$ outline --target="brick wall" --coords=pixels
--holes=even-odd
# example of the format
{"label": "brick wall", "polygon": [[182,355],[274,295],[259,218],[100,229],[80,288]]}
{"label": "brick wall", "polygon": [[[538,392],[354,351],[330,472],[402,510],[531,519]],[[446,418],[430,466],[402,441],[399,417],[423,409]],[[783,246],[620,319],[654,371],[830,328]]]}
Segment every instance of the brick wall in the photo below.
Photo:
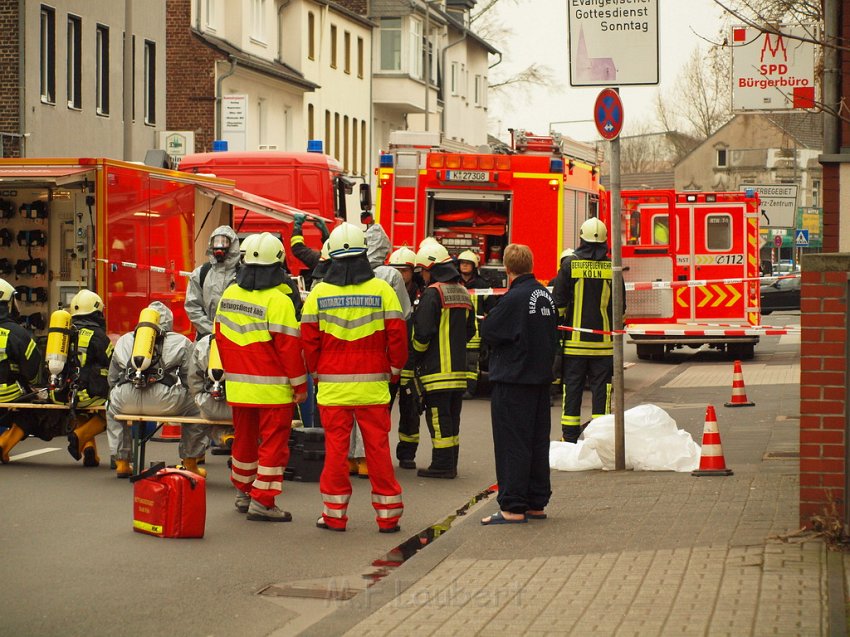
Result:
{"label": "brick wall", "polygon": [[216,85],[215,62],[227,58],[206,45],[191,32],[191,0],[166,0],[166,37],[168,54],[166,59],[167,87],[167,108],[166,129],[171,130],[189,130],[195,132],[195,152],[211,152],[215,131],[216,103],[215,99]]}
{"label": "brick wall", "polygon": [[845,485],[847,468],[848,416],[848,276],[850,271],[850,254],[824,254],[802,255],[801,315],[800,460],[800,525],[810,526],[812,515],[822,515],[834,501],[846,526],[847,516]]}
{"label": "brick wall", "polygon": [[[21,80],[19,73],[18,2],[2,1],[0,5],[0,132],[7,133],[20,133],[21,122],[20,117],[20,88]],[[3,145],[3,156],[10,157],[21,157],[20,139],[4,137],[2,141]]]}

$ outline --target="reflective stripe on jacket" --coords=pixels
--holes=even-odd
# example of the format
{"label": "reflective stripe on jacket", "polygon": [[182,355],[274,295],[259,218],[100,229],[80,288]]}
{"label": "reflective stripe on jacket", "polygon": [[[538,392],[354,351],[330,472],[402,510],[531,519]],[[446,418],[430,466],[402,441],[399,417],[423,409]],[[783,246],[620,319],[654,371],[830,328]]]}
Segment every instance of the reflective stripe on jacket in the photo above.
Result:
{"label": "reflective stripe on jacket", "polygon": [[227,377],[227,399],[230,404],[249,406],[278,405],[292,403],[294,393],[306,391],[306,374],[301,351],[300,334],[293,303],[280,287],[257,290],[247,290],[232,284],[222,296],[215,319],[216,340]]}
{"label": "reflective stripe on jacket", "polygon": [[306,299],[303,310],[301,328],[307,366],[316,376],[318,383],[317,402],[321,405],[369,405],[389,403],[388,381],[401,373],[407,358],[407,329],[398,297],[392,287],[381,279],[373,278],[358,284],[339,286],[324,282],[317,284]]}
{"label": "reflective stripe on jacket", "polygon": [[[566,324],[575,327],[610,332],[612,328],[612,270],[611,261],[607,259],[599,260],[575,258],[571,257],[565,260],[562,272],[559,276],[566,285],[566,297],[570,301],[565,308],[565,316]],[[567,331],[563,338],[563,351],[565,355],[586,356],[613,356],[613,338],[611,334],[597,334],[575,331]]]}
{"label": "reflective stripe on jacket", "polygon": [[36,383],[42,358],[35,342],[24,328],[7,318],[0,323],[0,402],[13,402],[26,393],[30,384]]}

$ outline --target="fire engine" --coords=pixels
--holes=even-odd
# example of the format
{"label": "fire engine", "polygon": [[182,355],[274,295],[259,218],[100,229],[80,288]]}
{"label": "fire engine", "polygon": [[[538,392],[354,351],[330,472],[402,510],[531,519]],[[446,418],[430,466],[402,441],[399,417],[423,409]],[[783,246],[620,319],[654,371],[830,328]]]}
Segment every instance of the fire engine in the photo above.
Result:
{"label": "fire engine", "polygon": [[141,310],[156,299],[173,308],[175,331],[190,333],[191,326],[182,308],[189,274],[205,257],[209,233],[200,231],[205,223],[210,229],[232,221],[232,206],[251,209],[283,221],[292,221],[290,208],[238,190],[231,181],[102,158],[53,158],[49,159],[0,159],[0,276],[16,286],[18,303],[24,324],[32,330],[36,338],[45,338],[50,311],[66,305],[82,287],[96,292],[104,299],[108,333],[113,339],[135,327]]}
{"label": "fire engine", "polygon": [[376,220],[383,226],[395,248],[405,246],[415,249],[426,236],[434,236],[454,256],[467,249],[479,254],[481,275],[495,287],[507,285],[501,254],[507,243],[521,243],[530,246],[535,256],[535,275],[546,282],[557,274],[560,253],[565,248],[577,245],[579,227],[586,218],[600,214],[599,159],[594,148],[555,134],[541,137],[518,129],[512,132],[511,146],[503,153],[452,152],[441,146],[438,133],[392,132],[389,152],[381,154],[377,171]]}
{"label": "fire engine", "polygon": [[[733,335],[737,326],[743,330],[759,325],[759,199],[755,192],[675,192],[671,190],[622,191],[622,261],[627,288],[625,324],[640,359],[661,359],[669,351],[686,346],[698,348],[704,344],[723,350],[732,358],[751,359],[759,339],[758,334]],[[733,328],[725,330],[700,329],[714,326]]]}

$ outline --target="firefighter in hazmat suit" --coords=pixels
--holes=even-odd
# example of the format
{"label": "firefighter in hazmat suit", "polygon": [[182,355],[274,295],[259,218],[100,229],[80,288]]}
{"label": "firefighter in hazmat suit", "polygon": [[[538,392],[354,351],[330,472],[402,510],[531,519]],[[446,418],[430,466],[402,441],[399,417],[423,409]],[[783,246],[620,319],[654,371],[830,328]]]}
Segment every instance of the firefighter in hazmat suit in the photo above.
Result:
{"label": "firefighter in hazmat suit", "polygon": [[[226,379],[214,335],[208,334],[198,340],[195,344],[192,355],[189,374],[189,389],[202,416],[208,420],[232,420],[232,411],[226,400]],[[215,425],[209,437],[220,442],[228,450],[232,447],[234,436],[232,427],[225,425]]]}
{"label": "firefighter in hazmat suit", "polygon": [[194,270],[189,278],[184,305],[185,312],[197,331],[197,339],[212,332],[216,309],[223,292],[234,281],[241,257],[240,252],[240,242],[234,230],[228,225],[217,227],[210,236],[207,252],[210,260]]}
{"label": "firefighter in hazmat suit", "polygon": [[[158,300],[142,311],[136,331],[122,335],[115,346],[108,374],[110,393],[107,411],[107,431],[110,451],[116,458],[116,473],[119,478],[130,477],[131,431],[124,423],[115,420],[116,414],[140,414],[154,416],[200,416],[199,411],[189,392],[188,377],[193,342],[181,334],[173,332],[173,314],[169,308]],[[194,473],[205,476],[205,471],[197,467],[197,459],[204,454],[206,426],[201,424],[182,424],[179,451],[183,466]],[[141,359],[136,346],[139,339],[155,338],[150,359],[137,368],[135,359]]]}
{"label": "firefighter in hazmat suit", "polygon": [[[16,293],[14,287],[5,280],[0,279],[0,402],[28,401],[27,396],[32,394],[32,386],[38,379],[42,357],[35,342],[27,330],[18,324],[14,317],[16,310],[14,298]],[[0,437],[0,461],[5,464],[10,462],[9,453],[12,448],[28,435],[25,429],[16,423],[11,425]],[[8,424],[3,420],[19,415],[13,412],[7,412],[0,420],[0,424]]]}
{"label": "firefighter in hazmat suit", "polygon": [[[72,317],[71,323],[75,334],[75,356],[68,360],[68,367],[78,370],[73,382],[75,394],[71,395],[72,388],[68,385],[61,389],[57,388],[50,393],[54,402],[64,404],[73,400],[73,407],[91,407],[105,404],[109,394],[109,387],[107,376],[113,350],[113,346],[105,331],[104,305],[100,295],[85,289],[78,292],[72,299],[68,307]],[[68,452],[77,460],[83,459],[84,467],[95,467],[99,465],[95,436],[103,432],[107,425],[102,414],[83,414],[78,419],[77,425],[72,433],[68,435]],[[51,353],[48,349],[48,360]]]}

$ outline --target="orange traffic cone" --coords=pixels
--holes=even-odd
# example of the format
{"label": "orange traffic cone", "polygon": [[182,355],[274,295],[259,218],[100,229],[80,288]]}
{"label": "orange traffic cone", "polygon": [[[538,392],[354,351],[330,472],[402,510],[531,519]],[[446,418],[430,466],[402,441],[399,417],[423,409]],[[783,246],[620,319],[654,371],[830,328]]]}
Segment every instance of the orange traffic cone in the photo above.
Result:
{"label": "orange traffic cone", "polygon": [[181,425],[168,423],[163,423],[163,424],[157,435],[152,438],[152,440],[160,442],[179,442],[181,438]]}
{"label": "orange traffic cone", "polygon": [[740,359],[734,362],[734,367],[732,389],[732,395],[730,401],[723,404],[727,407],[755,406],[754,402],[748,400],[745,389]]}
{"label": "orange traffic cone", "polygon": [[732,470],[726,468],[721,443],[714,406],[708,405],[706,411],[704,430],[699,469],[692,471],[692,476],[727,476],[733,474]]}

